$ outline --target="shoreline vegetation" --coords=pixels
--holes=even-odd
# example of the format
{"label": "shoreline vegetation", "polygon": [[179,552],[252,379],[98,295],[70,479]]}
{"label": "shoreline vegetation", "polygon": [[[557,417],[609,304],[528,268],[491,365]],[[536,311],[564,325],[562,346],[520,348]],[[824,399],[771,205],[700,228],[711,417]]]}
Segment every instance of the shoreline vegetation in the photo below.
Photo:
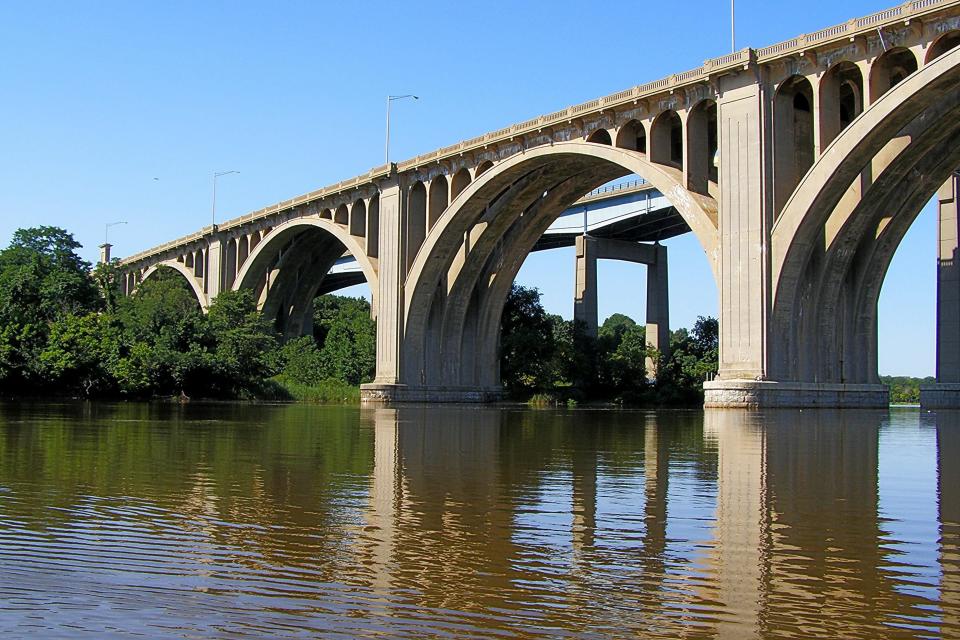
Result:
{"label": "shoreline vegetation", "polygon": [[[222,292],[204,314],[186,280],[172,269],[160,269],[129,296],[119,294],[117,261],[94,268],[75,253],[80,247],[69,232],[55,227],[18,229],[7,248],[0,250],[0,399],[63,398],[182,401],[197,400],[285,401],[349,405],[360,402],[360,384],[374,379],[376,327],[366,299],[321,295],[314,300],[312,335],[284,341],[271,320],[260,314],[251,291]],[[700,317],[691,329],[672,330],[668,358],[646,345],[645,327],[622,313],[607,317],[594,339],[580,324],[545,312],[537,289],[514,285],[506,302],[501,323],[501,376],[507,401],[536,407],[577,406],[696,406],[703,402],[702,382],[716,372],[718,360],[718,324],[715,318]],[[918,402],[920,379],[905,377],[882,378],[891,387],[891,403]],[[645,369],[648,359],[656,365],[656,379]]]}

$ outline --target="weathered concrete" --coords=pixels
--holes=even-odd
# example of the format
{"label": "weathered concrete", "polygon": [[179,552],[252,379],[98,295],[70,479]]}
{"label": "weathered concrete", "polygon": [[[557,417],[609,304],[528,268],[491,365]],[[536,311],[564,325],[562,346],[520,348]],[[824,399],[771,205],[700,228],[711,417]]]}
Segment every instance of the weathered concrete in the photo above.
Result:
{"label": "weathered concrete", "polygon": [[596,339],[599,326],[598,307],[597,240],[586,235],[577,238],[575,248],[575,264],[574,321],[580,323],[586,335]]}
{"label": "weathered concrete", "polygon": [[957,198],[960,193],[960,177],[955,173],[941,188],[938,194],[937,287],[937,353],[936,370],[937,380],[942,383],[960,383],[960,266],[958,253],[960,233]]}
{"label": "weathered concrete", "polygon": [[935,383],[920,386],[920,404],[923,409],[960,409],[960,383]]}
{"label": "weathered concrete", "polygon": [[940,188],[938,195],[937,280],[937,315],[936,384],[921,386],[920,395],[921,406],[928,409],[960,409],[960,265],[957,261],[960,244],[960,222],[957,198],[960,193],[960,176],[955,172]]}
{"label": "weathered concrete", "polygon": [[843,408],[879,408],[889,406],[889,389],[883,384],[849,384],[784,382],[737,380],[716,380],[704,382],[706,408],[805,408],[810,407]]}
{"label": "weathered concrete", "polygon": [[[363,175],[198,232],[123,261],[123,291],[128,293],[160,266],[170,266],[188,280],[204,308],[225,288],[252,287],[263,307],[294,332],[309,329],[305,309],[330,258],[320,241],[311,249],[308,220],[369,267],[378,315],[376,383],[363,391],[367,399],[493,399],[499,386],[498,343],[502,308],[521,264],[554,219],[586,193],[618,177],[636,173],[661,193],[702,246],[719,290],[720,366],[717,380],[705,385],[708,406],[873,406],[885,402],[877,371],[876,308],[885,272],[912,220],[960,162],[960,0],[917,0],[761,49],[747,49],[710,60],[701,67],[530,120],[396,164],[378,167]],[[941,384],[960,380],[960,278],[952,271],[957,231],[955,203],[942,199],[939,337]],[[651,262],[648,307],[664,312],[648,318],[648,339],[662,349],[668,340],[666,255]],[[586,245],[579,281],[580,317],[595,317],[593,257]]]}
{"label": "weathered concrete", "polygon": [[401,384],[387,384],[375,382],[361,385],[361,398],[363,402],[382,402],[386,403],[397,402],[446,403],[484,403],[495,402],[503,399],[504,393],[502,387],[479,388],[473,387],[458,388],[447,386],[432,387],[428,386],[409,386]]}

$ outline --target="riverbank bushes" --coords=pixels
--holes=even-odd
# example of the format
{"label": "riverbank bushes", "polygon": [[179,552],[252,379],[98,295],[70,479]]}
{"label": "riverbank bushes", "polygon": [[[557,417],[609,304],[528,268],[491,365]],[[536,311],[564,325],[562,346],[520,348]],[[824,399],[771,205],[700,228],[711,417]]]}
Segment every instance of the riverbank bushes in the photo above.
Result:
{"label": "riverbank bushes", "polygon": [[[716,319],[700,317],[691,330],[680,329],[670,333],[670,356],[665,358],[647,345],[645,327],[622,313],[611,315],[600,327],[596,338],[587,335],[582,325],[544,312],[538,290],[514,285],[508,298],[503,315],[501,342],[501,376],[508,395],[515,400],[532,401],[541,406],[587,401],[610,402],[627,405],[658,404],[697,404],[702,402],[702,382],[718,368],[718,324]],[[648,356],[656,363],[656,378],[648,377],[645,362]]]}
{"label": "riverbank bushes", "polygon": [[[116,263],[93,268],[75,253],[80,246],[68,232],[53,226],[18,230],[7,248],[0,251],[0,397],[69,396],[140,399],[161,397],[238,398],[342,403],[359,401],[359,385],[374,377],[376,331],[367,300],[324,295],[314,301],[313,334],[284,343],[269,321],[261,315],[250,291],[222,292],[204,314],[184,278],[171,270],[160,269],[130,296],[119,295]],[[644,326],[620,313],[606,319],[595,338],[587,335],[582,326],[544,311],[538,290],[513,285],[502,316],[500,368],[504,388],[510,398],[544,406],[595,401],[622,404],[699,404],[702,400],[702,382],[718,369],[718,322],[701,316],[692,328],[672,331],[668,358],[648,346]],[[893,402],[918,402],[920,379],[886,378]],[[656,363],[655,378],[646,369],[647,358]]]}
{"label": "riverbank bushes", "polygon": [[260,314],[250,291],[222,292],[205,314],[180,274],[162,269],[139,285],[133,296],[118,295],[115,265],[99,265],[95,271],[75,253],[80,246],[67,231],[52,227],[17,230],[9,247],[0,251],[0,395],[11,397],[69,396],[139,398],[168,397],[307,399],[357,400],[359,383],[373,378],[374,330],[367,301],[328,296],[316,299],[315,330],[319,340],[309,336],[283,345],[271,324]]}

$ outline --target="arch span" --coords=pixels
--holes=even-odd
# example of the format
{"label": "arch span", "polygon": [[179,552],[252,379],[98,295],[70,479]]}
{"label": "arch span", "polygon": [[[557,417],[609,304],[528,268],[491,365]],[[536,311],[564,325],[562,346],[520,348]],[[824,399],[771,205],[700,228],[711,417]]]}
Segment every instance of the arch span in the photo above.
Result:
{"label": "arch span", "polygon": [[139,281],[144,282],[162,269],[169,269],[181,275],[189,285],[194,294],[201,309],[206,312],[208,308],[207,298],[202,287],[193,274],[192,270],[177,260],[167,260],[154,265],[145,270]]}
{"label": "arch span", "polygon": [[886,267],[910,223],[960,161],[954,148],[960,132],[960,49],[940,58],[896,83],[837,136],[797,187],[772,230],[773,336],[777,348],[769,370],[776,379],[811,382],[876,383],[876,304]]}
{"label": "arch span", "polygon": [[253,288],[254,284],[252,280],[258,270],[265,269],[272,258],[272,253],[284,245],[305,229],[316,228],[328,233],[341,243],[344,247],[357,261],[372,291],[377,292],[377,271],[374,258],[368,258],[359,238],[353,236],[343,227],[326,218],[297,218],[286,222],[276,227],[267,235],[257,245],[239,271],[233,287],[234,291],[241,288]]}
{"label": "arch span", "polygon": [[[644,178],[668,198],[699,239],[715,272],[717,243],[716,202],[708,196],[693,193],[683,188],[680,170],[651,163],[639,151],[576,141],[539,147],[509,158],[479,177],[454,199],[430,232],[406,277],[404,337],[404,377],[413,383],[429,384],[457,380],[459,385],[495,384],[497,330],[490,328],[499,320],[510,284],[536,240],[557,216],[579,197],[605,182],[633,172]],[[440,375],[441,371],[452,374],[448,379]]]}
{"label": "arch span", "polygon": [[274,228],[257,246],[241,269],[233,286],[234,290],[242,288],[254,290],[261,310],[287,338],[309,333],[312,329],[312,300],[319,288],[324,277],[346,250],[356,260],[371,290],[371,307],[375,317],[378,288],[377,260],[368,256],[363,246],[364,238],[351,235],[348,229],[325,218],[306,217],[290,220]]}

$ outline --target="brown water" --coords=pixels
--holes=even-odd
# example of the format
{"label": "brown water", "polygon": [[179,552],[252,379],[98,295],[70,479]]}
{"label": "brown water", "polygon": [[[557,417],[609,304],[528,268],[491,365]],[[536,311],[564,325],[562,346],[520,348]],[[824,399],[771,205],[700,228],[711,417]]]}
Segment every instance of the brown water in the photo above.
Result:
{"label": "brown water", "polygon": [[562,412],[467,408],[377,410],[291,406],[6,405],[0,405],[0,634],[15,637],[449,637],[726,638],[779,637],[960,637],[960,414],[900,410],[888,412]]}

